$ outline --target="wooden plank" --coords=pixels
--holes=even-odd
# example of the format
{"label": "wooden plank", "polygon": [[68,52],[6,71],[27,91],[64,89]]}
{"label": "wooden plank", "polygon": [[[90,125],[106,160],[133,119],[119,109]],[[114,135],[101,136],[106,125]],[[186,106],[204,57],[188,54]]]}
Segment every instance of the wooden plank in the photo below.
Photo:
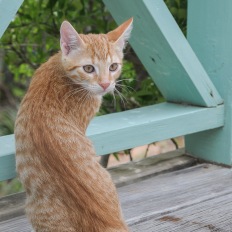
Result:
{"label": "wooden plank", "polygon": [[150,178],[150,177],[177,170],[192,166],[197,163],[196,159],[184,155],[184,149],[178,149],[180,150],[172,151],[167,153],[154,156],[134,162],[131,162],[114,167],[108,169],[111,175],[116,186],[119,187],[138,182],[142,180]]}
{"label": "wooden plank", "polygon": [[11,219],[15,217],[21,216],[25,214],[25,204],[26,196],[25,192],[21,192],[21,193],[14,194],[0,198],[0,222],[3,221],[5,221]]}
{"label": "wooden plank", "polygon": [[6,221],[1,223],[0,221],[0,231],[5,232],[33,232],[32,228],[27,219],[25,216],[20,216]]}
{"label": "wooden plank", "polygon": [[142,232],[140,231],[153,232],[157,231],[162,232],[174,232],[178,231],[185,232],[195,231],[202,232],[231,232],[232,224],[231,220],[232,214],[231,210],[232,208],[232,194],[226,194],[221,196],[220,196],[192,206],[163,215],[158,217],[154,217],[151,219],[131,226],[131,231],[134,232]]}
{"label": "wooden plank", "polygon": [[216,89],[182,33],[165,4],[162,0],[119,0],[115,1],[107,0],[103,0],[106,6],[118,24],[131,17],[134,18],[134,25],[130,42],[134,50],[160,90],[165,98],[170,102],[183,102],[195,105],[212,107],[222,103],[223,102]]}
{"label": "wooden plank", "polygon": [[124,214],[127,219],[127,222],[131,225],[144,220],[150,217],[157,217],[167,213],[167,212],[171,212],[185,208],[195,204],[200,204],[205,201],[225,194],[226,193],[232,193],[231,178],[232,180],[232,173],[230,169],[215,166],[208,164],[205,164],[196,166],[150,178],[143,181],[119,188],[118,190]]}
{"label": "wooden plank", "polygon": [[0,38],[1,38],[6,29],[10,23],[11,21],[14,17],[17,11],[23,2],[23,0],[10,0],[10,3],[9,0],[0,0],[0,34]]}
{"label": "wooden plank", "polygon": [[[96,149],[97,155],[102,155],[154,142],[170,138],[223,126],[224,120],[224,109],[223,105],[212,108],[206,108],[168,103],[163,103],[154,105],[117,113],[96,117],[91,123],[87,131],[87,134],[92,141]],[[0,138],[0,181],[12,177],[12,175],[15,171],[15,165],[12,161],[14,158],[14,140],[13,135]]]}
{"label": "wooden plank", "polygon": [[[231,186],[232,173],[230,169],[208,164],[203,164],[193,167],[156,176],[142,181],[118,188],[119,196],[122,204],[123,212],[127,222],[133,231],[188,231],[202,231],[198,228],[209,229],[204,226],[211,224],[215,228],[224,228],[220,226],[225,225],[224,229],[231,225],[231,220],[228,219],[231,217],[231,208],[232,184]],[[0,222],[0,231],[6,231],[13,232],[16,227],[17,231],[28,232],[30,227],[26,218],[21,216],[9,221]],[[184,230],[171,230],[170,221],[172,217],[176,218],[180,218],[183,222],[179,221],[179,226]],[[184,223],[189,223],[189,230],[184,227]],[[156,223],[160,227],[150,227]],[[222,232],[231,230],[212,230]],[[165,230],[166,226],[170,230]],[[196,222],[196,224],[190,222]]]}
{"label": "wooden plank", "polygon": [[232,56],[232,45],[231,47],[232,35],[231,25],[232,17],[232,1],[224,0],[219,1],[215,0],[190,0],[188,10],[188,39],[191,45],[211,79],[225,101],[225,125],[223,128],[206,132],[199,133],[186,137],[186,148],[189,153],[195,156],[208,160],[229,165],[232,165],[232,100],[232,83],[232,68],[231,64]]}
{"label": "wooden plank", "polygon": [[[184,155],[183,149],[179,149],[181,150],[174,151],[140,160],[136,162],[132,162],[112,168],[107,169],[111,175],[113,180],[117,187],[123,186],[140,181],[143,179],[146,179],[152,176],[158,175],[162,173],[165,173],[185,168],[196,164],[196,160],[190,157]],[[21,216],[25,214],[24,210],[25,202],[26,197],[24,192],[22,193],[14,194],[1,198],[0,199],[0,222],[10,219],[14,217]]]}

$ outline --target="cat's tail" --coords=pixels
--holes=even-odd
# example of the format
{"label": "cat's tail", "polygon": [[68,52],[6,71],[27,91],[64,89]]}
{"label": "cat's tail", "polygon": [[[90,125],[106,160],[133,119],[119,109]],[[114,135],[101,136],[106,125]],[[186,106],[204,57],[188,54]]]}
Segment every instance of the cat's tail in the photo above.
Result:
{"label": "cat's tail", "polygon": [[[85,170],[80,173],[81,165],[79,170],[70,155],[78,155],[78,146],[71,146],[67,141],[80,137],[80,134],[71,132],[66,134],[62,140],[59,132],[50,129],[45,123],[39,124],[34,123],[31,135],[32,140],[36,149],[42,164],[48,173],[49,179],[53,182],[57,189],[57,194],[62,195],[63,204],[65,205],[70,216],[70,220],[76,228],[78,227],[80,222],[76,220],[78,216],[81,219],[82,227],[89,228],[86,231],[92,232],[93,225],[96,225],[94,231],[103,231],[108,228],[114,228],[118,231],[127,231],[127,228],[122,218],[121,212],[115,188],[109,176],[105,175],[106,171],[100,167],[98,163],[88,159],[84,161],[89,162],[86,167],[89,170]],[[94,181],[98,181],[97,185]],[[97,228],[102,228],[98,230]]]}

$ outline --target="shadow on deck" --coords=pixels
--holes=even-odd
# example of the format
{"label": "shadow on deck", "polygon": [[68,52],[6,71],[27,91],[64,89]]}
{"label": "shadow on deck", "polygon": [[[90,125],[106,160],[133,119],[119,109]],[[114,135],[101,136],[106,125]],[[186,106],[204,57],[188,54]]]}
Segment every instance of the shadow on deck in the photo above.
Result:
{"label": "shadow on deck", "polygon": [[[186,232],[194,231],[209,232],[232,232],[232,173],[231,169],[204,163],[199,163],[194,159],[183,154],[182,150],[177,151],[145,159],[140,161],[122,165],[118,167],[109,169],[117,186],[125,218],[132,232],[149,232],[162,231],[167,232],[171,231]],[[20,193],[0,199],[0,231],[5,232],[30,232],[31,228],[24,214],[24,207],[25,193]]]}

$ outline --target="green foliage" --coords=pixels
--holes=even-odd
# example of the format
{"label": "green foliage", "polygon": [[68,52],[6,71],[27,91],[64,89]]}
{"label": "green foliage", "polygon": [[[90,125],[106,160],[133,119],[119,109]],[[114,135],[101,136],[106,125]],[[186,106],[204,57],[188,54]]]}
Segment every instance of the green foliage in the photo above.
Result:
{"label": "green foliage", "polygon": [[165,2],[167,5],[170,11],[181,29],[184,34],[185,35],[186,35],[187,29],[187,0],[165,0]]}
{"label": "green foliage", "polygon": [[22,186],[22,185],[16,177],[15,179],[8,181],[4,181],[0,182],[0,197],[11,194],[19,192],[22,192],[24,190]]}
{"label": "green foliage", "polygon": [[16,111],[13,109],[8,107],[3,110],[0,115],[0,136],[6,135],[14,133],[14,123],[13,123],[16,116]]}

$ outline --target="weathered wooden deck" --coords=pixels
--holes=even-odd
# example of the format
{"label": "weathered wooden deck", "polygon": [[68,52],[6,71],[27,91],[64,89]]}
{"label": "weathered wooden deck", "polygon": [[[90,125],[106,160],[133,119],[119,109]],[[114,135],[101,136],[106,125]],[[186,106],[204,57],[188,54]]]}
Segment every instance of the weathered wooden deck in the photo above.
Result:
{"label": "weathered wooden deck", "polygon": [[[117,186],[125,218],[132,232],[148,232],[163,231],[167,232],[171,231],[186,232],[194,231],[207,232],[232,232],[232,173],[231,169],[206,163],[200,163],[196,160],[183,154],[182,150],[150,158],[134,163],[126,164],[116,168],[109,169]],[[31,228],[23,212],[24,206],[25,195],[22,193],[0,199],[0,232],[30,232]]]}

